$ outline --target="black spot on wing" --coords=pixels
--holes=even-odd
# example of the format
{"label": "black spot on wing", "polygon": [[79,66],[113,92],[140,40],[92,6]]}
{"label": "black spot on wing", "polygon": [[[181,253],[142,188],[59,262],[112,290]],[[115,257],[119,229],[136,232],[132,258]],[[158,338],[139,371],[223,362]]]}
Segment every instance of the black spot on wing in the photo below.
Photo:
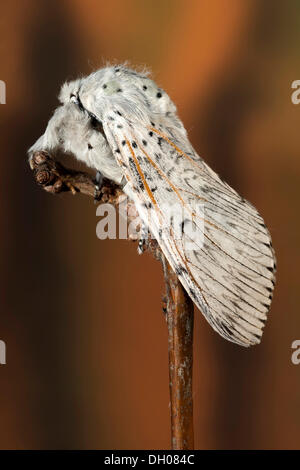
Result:
{"label": "black spot on wing", "polygon": [[177,266],[175,269],[175,270],[176,275],[180,276],[178,275],[188,274],[188,271],[186,270],[187,269],[181,266]]}

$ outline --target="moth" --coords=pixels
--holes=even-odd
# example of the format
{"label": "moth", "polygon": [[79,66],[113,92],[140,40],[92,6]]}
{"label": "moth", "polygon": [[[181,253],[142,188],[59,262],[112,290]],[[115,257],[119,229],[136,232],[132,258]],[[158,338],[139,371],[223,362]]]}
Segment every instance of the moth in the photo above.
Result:
{"label": "moth", "polygon": [[[59,97],[61,104],[55,111],[44,133],[29,150],[29,158],[38,150],[53,151],[57,148],[71,154],[105,177],[122,186],[125,193],[135,203],[140,217],[153,237],[157,240],[163,253],[191,298],[213,328],[224,338],[240,345],[247,346],[259,343],[270,306],[275,282],[276,263],[270,235],[262,218],[254,207],[218,176],[193,149],[183,124],[176,113],[176,106],[164,90],[156,85],[145,72],[140,73],[123,65],[105,67],[85,77],[63,84]],[[185,219],[173,222],[166,232],[167,208],[171,206],[184,208]],[[202,240],[191,249],[186,249],[186,242],[190,235],[186,229],[191,224]],[[205,210],[199,214],[193,208],[200,202]],[[176,223],[180,225],[182,237],[175,236]],[[148,217],[150,210],[153,217]]]}

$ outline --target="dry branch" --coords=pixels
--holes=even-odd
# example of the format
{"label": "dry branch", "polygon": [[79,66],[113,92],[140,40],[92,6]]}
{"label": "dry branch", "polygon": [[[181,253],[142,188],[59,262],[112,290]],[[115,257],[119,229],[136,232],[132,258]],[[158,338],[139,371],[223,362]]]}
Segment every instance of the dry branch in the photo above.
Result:
{"label": "dry branch", "polygon": [[34,153],[30,161],[30,166],[34,173],[34,177],[37,183],[41,186],[48,192],[55,194],[63,192],[70,192],[74,195],[78,192],[98,199],[107,202],[118,204],[120,196],[124,195],[121,188],[116,185],[109,180],[104,180],[103,186],[99,194],[95,194],[95,181],[92,179],[91,175],[85,172],[67,169],[61,164],[53,159],[49,153],[44,151],[39,151]]}
{"label": "dry branch", "polygon": [[[171,445],[173,450],[193,450],[193,412],[192,389],[193,343],[193,304],[173,271],[158,247],[156,241],[149,239],[147,249],[162,260],[166,285],[166,315],[168,330],[169,376],[171,420]],[[53,159],[49,153],[44,151],[34,152],[29,164],[33,170],[35,181],[48,192],[55,194],[63,192],[80,193],[93,197],[98,201],[111,203],[118,206],[125,196],[121,188],[109,180],[104,180],[100,191],[95,195],[95,182],[89,173],[67,169],[61,164]],[[128,217],[135,220],[137,214],[133,205],[128,204]]]}
{"label": "dry branch", "polygon": [[190,450],[194,448],[193,417],[192,382],[193,362],[193,333],[194,311],[193,303],[182,286],[178,278],[168,263],[164,261],[164,273],[166,285],[167,297],[168,350],[169,354],[169,381],[170,393],[172,449],[181,450]]}

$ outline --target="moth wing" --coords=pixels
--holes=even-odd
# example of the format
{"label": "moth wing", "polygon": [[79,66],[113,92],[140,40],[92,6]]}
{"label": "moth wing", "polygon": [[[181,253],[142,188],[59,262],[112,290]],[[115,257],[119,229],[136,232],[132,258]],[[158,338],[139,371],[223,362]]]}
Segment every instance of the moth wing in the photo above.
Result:
{"label": "moth wing", "polygon": [[[109,109],[103,119],[103,128],[116,160],[121,167],[128,184],[130,194],[136,204],[140,216],[158,242],[165,256],[189,295],[215,330],[226,339],[243,346],[249,346],[260,342],[264,325],[270,305],[275,281],[275,258],[270,236],[262,218],[251,204],[240,196],[227,184],[196,154],[188,140],[184,128],[174,115],[173,119],[151,120],[144,119],[132,121],[126,117],[126,111],[119,107]],[[179,208],[183,209],[183,217],[175,218]],[[170,219],[170,208],[174,207],[175,219]]]}

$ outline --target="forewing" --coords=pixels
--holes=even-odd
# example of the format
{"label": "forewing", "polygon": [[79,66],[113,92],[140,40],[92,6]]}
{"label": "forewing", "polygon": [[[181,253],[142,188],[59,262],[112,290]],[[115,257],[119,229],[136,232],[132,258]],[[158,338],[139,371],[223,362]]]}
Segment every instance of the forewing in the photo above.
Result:
{"label": "forewing", "polygon": [[[219,178],[194,151],[187,139],[185,134],[178,126],[164,125],[160,122],[131,122],[119,110],[113,110],[113,119],[104,119],[104,130],[116,158],[124,173],[141,217],[149,226],[149,230],[158,241],[164,254],[190,296],[215,330],[225,338],[240,345],[247,346],[260,342],[263,328],[271,301],[274,284],[275,261],[269,233],[263,220],[254,207]],[[169,207],[184,208],[184,217],[170,219]],[[191,236],[191,230],[186,230],[187,226],[194,227],[194,232],[198,234],[195,240]],[[202,211],[196,211],[200,204]],[[181,230],[183,236],[177,237]],[[150,211],[152,215],[149,222]]]}

